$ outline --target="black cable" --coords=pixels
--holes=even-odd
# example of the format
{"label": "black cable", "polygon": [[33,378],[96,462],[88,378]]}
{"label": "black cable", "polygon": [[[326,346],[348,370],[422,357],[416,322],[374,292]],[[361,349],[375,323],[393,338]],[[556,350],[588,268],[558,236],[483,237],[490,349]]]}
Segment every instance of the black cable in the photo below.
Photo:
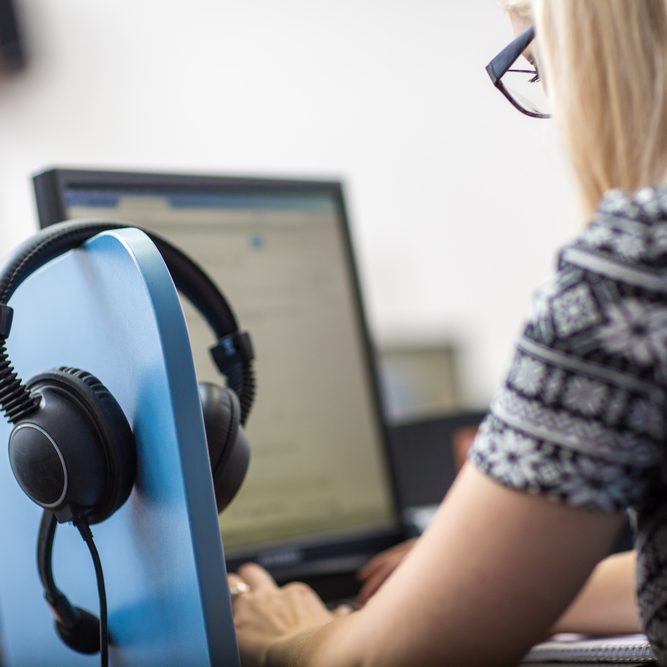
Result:
{"label": "black cable", "polygon": [[108,667],[108,627],[107,604],[104,579],[102,567],[98,551],[94,543],[92,532],[87,522],[83,519],[75,519],[73,523],[77,528],[89,549],[94,565],[97,582],[100,610],[100,620],[99,624],[100,632],[100,645],[101,667]]}
{"label": "black cable", "polygon": [[40,524],[37,551],[37,562],[39,575],[44,591],[44,597],[55,615],[55,630],[65,644],[74,650],[86,654],[93,654],[100,652],[100,623],[97,617],[84,609],[72,605],[64,594],[58,588],[54,579],[52,567],[52,554],[57,525],[55,515],[48,510],[44,510]]}
{"label": "black cable", "polygon": [[56,598],[62,595],[55,582],[52,569],[52,555],[53,547],[57,525],[57,521],[54,514],[47,510],[43,510],[40,526],[38,540],[37,563],[40,580],[45,591],[45,595],[50,604],[54,604],[49,598]]}

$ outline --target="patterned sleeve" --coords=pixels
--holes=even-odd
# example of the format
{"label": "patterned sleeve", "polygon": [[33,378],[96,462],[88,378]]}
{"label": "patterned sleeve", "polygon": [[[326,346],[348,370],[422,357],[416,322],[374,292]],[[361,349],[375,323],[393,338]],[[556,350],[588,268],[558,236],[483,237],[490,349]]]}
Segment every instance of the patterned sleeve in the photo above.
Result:
{"label": "patterned sleeve", "polygon": [[495,398],[470,453],[471,462],[494,479],[511,488],[556,499],[571,505],[612,512],[641,504],[659,480],[664,463],[667,369],[667,238],[667,213],[643,205],[642,191],[632,199],[616,191],[607,195],[594,221],[576,242],[566,247],[560,255],[557,274],[539,293],[516,349],[507,378]]}

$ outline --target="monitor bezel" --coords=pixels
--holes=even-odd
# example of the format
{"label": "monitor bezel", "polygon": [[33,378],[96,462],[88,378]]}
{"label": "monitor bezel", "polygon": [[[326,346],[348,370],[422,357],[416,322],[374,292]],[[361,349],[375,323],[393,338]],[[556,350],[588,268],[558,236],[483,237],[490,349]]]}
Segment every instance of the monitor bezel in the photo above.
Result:
{"label": "monitor bezel", "polygon": [[226,551],[227,562],[233,565],[250,560],[263,563],[271,572],[297,568],[302,563],[321,559],[324,553],[334,551],[343,557],[350,552],[372,554],[412,534],[411,528],[404,523],[399,503],[397,472],[392,464],[389,427],[384,415],[377,362],[365,311],[357,261],[354,249],[342,180],[289,179],[278,177],[259,177],[149,171],[104,170],[81,168],[50,167],[35,174],[32,179],[40,229],[68,219],[65,194],[69,188],[84,187],[134,189],[138,191],[156,188],[176,188],[195,191],[231,188],[251,193],[268,191],[301,194],[323,193],[333,196],[340,215],[342,238],[351,279],[355,312],[360,332],[376,427],[381,441],[386,477],[388,482],[393,521],[386,527],[362,531],[356,529],[331,536],[327,534],[308,536],[303,539],[290,538],[279,542]]}

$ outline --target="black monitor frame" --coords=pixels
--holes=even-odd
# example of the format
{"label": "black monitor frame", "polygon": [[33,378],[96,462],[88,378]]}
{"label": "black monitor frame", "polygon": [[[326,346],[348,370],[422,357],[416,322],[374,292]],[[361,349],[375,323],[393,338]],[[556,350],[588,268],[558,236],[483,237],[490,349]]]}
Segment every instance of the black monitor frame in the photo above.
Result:
{"label": "black monitor frame", "polygon": [[260,192],[300,194],[325,194],[333,196],[341,217],[344,245],[353,286],[354,304],[366,361],[366,372],[370,381],[376,425],[382,441],[386,473],[390,488],[394,525],[391,529],[371,532],[356,531],[333,538],[311,538],[229,553],[227,559],[228,566],[233,569],[242,563],[251,560],[265,566],[280,580],[289,580],[295,572],[302,576],[309,563],[313,564],[312,576],[324,575],[328,566],[333,570],[352,552],[370,555],[390,546],[410,535],[412,529],[403,523],[399,503],[397,472],[392,464],[388,426],[384,416],[377,365],[364,308],[361,287],[346,208],[342,183],[335,180],[327,181],[273,178],[236,177],[213,175],[61,168],[53,167],[39,172],[32,177],[40,228],[68,219],[65,192],[73,188],[93,188],[99,191],[120,189],[140,192],[155,189],[174,189],[192,193],[205,191],[222,192],[231,190],[250,194]]}

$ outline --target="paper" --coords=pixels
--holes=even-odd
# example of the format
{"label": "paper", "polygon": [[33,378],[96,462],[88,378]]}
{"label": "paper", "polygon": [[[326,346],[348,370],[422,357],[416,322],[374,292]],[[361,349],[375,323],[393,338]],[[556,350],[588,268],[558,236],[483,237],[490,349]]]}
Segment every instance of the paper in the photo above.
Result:
{"label": "paper", "polygon": [[638,634],[597,638],[592,638],[581,635],[569,635],[561,634],[535,646],[523,659],[524,663],[556,662],[561,661],[589,663],[602,662],[631,663],[635,664],[644,662],[649,663],[653,661],[655,657],[646,636],[642,634]]}

